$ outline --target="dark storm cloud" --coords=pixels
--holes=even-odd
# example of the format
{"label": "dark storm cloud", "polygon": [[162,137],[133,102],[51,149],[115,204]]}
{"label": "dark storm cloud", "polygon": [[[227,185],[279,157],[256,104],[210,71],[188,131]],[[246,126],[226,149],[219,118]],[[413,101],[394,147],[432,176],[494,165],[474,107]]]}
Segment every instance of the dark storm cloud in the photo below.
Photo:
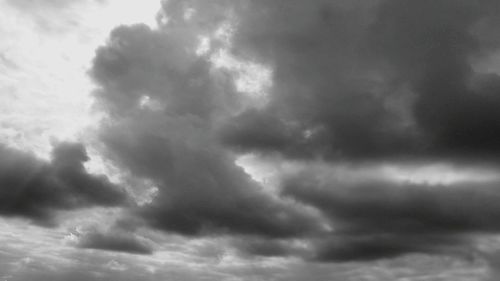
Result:
{"label": "dark storm cloud", "polygon": [[[224,143],[240,151],[277,151],[287,156],[307,158],[313,156],[337,159],[373,159],[402,156],[423,157],[479,157],[498,152],[500,120],[497,108],[500,102],[496,94],[498,89],[498,75],[475,73],[471,61],[486,56],[498,47],[497,41],[486,39],[497,28],[499,5],[494,1],[436,1],[282,1],[249,1],[240,16],[233,49],[235,54],[270,65],[274,72],[270,103],[261,111],[250,110],[230,120],[222,130],[221,138]],[[268,126],[261,126],[262,117],[274,121]]]}
{"label": "dark storm cloud", "polygon": [[483,184],[475,183],[454,184],[449,186],[419,184],[381,182],[358,183],[351,185],[341,183],[331,179],[325,183],[316,182],[309,179],[294,179],[295,183],[287,185],[284,193],[296,199],[318,207],[338,222],[337,226],[349,232],[377,231],[412,232],[482,231],[499,231],[500,227],[496,219],[500,212],[495,203],[499,199],[500,193],[498,189],[499,182],[495,182]]}
{"label": "dark storm cloud", "polygon": [[329,219],[334,230],[326,240],[322,241],[318,258],[336,260],[359,259],[371,259],[394,256],[414,252],[442,252],[470,243],[468,236],[474,233],[498,233],[500,226],[497,219],[500,213],[497,202],[500,198],[499,182],[476,183],[472,182],[447,185],[427,184],[396,183],[389,181],[368,182],[358,181],[349,183],[322,173],[307,172],[291,177],[284,186],[284,195],[317,208]]}
{"label": "dark storm cloud", "polygon": [[0,147],[0,214],[7,216],[19,216],[28,218],[40,224],[54,224],[54,210],[65,210],[95,205],[110,206],[115,206],[123,204],[128,200],[125,192],[113,184],[105,177],[87,174],[83,164],[88,158],[84,148],[81,144],[61,143],[54,147],[52,154],[53,160],[49,163],[39,160],[30,154],[5,147]]}
{"label": "dark storm cloud", "polygon": [[210,147],[210,143],[202,135],[184,136],[185,140],[176,140],[175,132],[180,133],[175,128],[191,130],[193,134],[197,132],[196,128],[180,128],[175,126],[186,125],[161,118],[162,123],[149,124],[143,120],[137,124],[129,124],[107,129],[103,139],[107,146],[110,157],[131,171],[135,175],[153,180],[160,190],[151,203],[140,209],[139,214],[154,227],[187,235],[194,235],[216,233],[242,233],[269,236],[287,236],[296,235],[310,231],[314,224],[307,214],[301,214],[300,209],[268,197],[257,183],[253,182],[243,170],[235,165],[232,159],[215,147]]}
{"label": "dark storm cloud", "polygon": [[[312,255],[316,260],[369,260],[417,252],[432,253],[452,252],[470,243],[469,235],[478,232],[496,233],[500,231],[497,182],[428,185],[379,181],[350,183],[322,175],[301,174],[285,183],[281,196],[272,195],[234,163],[235,157],[227,148],[237,152],[276,153],[293,158],[358,162],[399,159],[421,163],[456,159],[495,160],[500,142],[500,117],[496,109],[500,103],[496,95],[500,81],[497,74],[476,72],[473,64],[490,56],[500,45],[487,37],[497,31],[498,7],[494,1],[364,1],[303,1],[295,0],[215,1],[207,6],[206,1],[170,1],[164,4],[169,21],[156,30],[140,25],[118,27],[111,34],[108,42],[97,50],[90,74],[99,87],[95,93],[97,105],[110,116],[101,128],[102,152],[121,168],[138,178],[150,180],[159,190],[149,203],[135,210],[135,214],[154,228],[189,235],[233,234],[274,238],[304,238],[313,244]],[[231,52],[237,57],[268,65],[273,71],[273,83],[268,96],[269,102],[258,109],[242,106],[230,75],[212,68],[206,56],[194,55],[200,36],[212,31],[232,13],[237,20]],[[252,243],[237,246],[254,255],[302,255],[284,244],[271,240]],[[320,230],[318,218],[305,211],[304,205],[312,206],[325,216],[332,231]],[[187,8],[195,9],[193,21],[184,16]],[[215,53],[220,46],[215,44],[209,52]]]}
{"label": "dark storm cloud", "polygon": [[480,1],[472,3],[465,1],[391,1],[383,4],[379,10],[378,20],[372,26],[374,48],[378,57],[387,61],[411,84],[417,96],[413,111],[417,123],[428,136],[438,152],[462,154],[467,156],[477,154],[498,153],[500,120],[497,108],[500,102],[496,94],[499,90],[498,85],[498,77],[495,73],[487,75],[475,73],[470,62],[472,56],[480,54],[491,46],[480,45],[480,40],[473,29],[479,22],[498,18],[499,6],[495,1]]}
{"label": "dark storm cloud", "polygon": [[87,233],[82,237],[80,239],[78,246],[82,248],[95,249],[106,250],[110,251],[123,252],[134,254],[152,254],[153,250],[151,245],[140,239],[132,233],[123,232],[123,231],[118,232],[114,232],[102,233],[98,231],[92,231]]}
{"label": "dark storm cloud", "polygon": [[[391,90],[391,85],[386,84],[374,65],[367,61],[367,53],[369,49],[366,45],[367,30],[374,18],[374,1],[315,1],[311,2],[295,1],[250,1],[239,22],[235,37],[234,53],[270,65],[274,73],[273,85],[270,95],[271,101],[262,112],[248,111],[235,118],[240,125],[223,128],[222,141],[235,148],[256,151],[269,149],[265,144],[275,139],[283,140],[271,149],[292,157],[304,157],[319,156],[324,158],[339,157],[365,158],[397,153],[411,149],[413,145],[412,137],[416,133],[401,115],[397,108],[392,108],[386,97]],[[262,114],[273,120],[282,120],[280,129],[259,125],[257,116]],[[291,132],[291,137],[284,139],[281,131]]]}
{"label": "dark storm cloud", "polygon": [[[220,130],[222,142],[238,151],[248,151],[260,153],[277,152],[292,158],[360,161],[399,158],[409,161],[426,161],[468,159],[479,161],[497,161],[500,141],[500,128],[498,74],[475,71],[473,63],[489,57],[499,46],[495,40],[488,40],[486,35],[498,29],[498,3],[491,1],[438,1],[263,1],[249,1],[242,11],[235,34],[233,52],[237,55],[271,65],[274,73],[269,105],[259,110],[250,109],[227,121]],[[289,180],[283,192],[298,201],[317,208],[330,219],[334,230],[329,238],[320,239],[317,256],[318,260],[368,260],[417,252],[436,253],[449,251],[469,243],[468,235],[478,232],[498,232],[498,182],[455,184],[451,186],[400,184],[388,181],[344,183],[333,178],[311,179],[311,175],[301,175]]]}
{"label": "dark storm cloud", "polygon": [[[235,158],[218,145],[212,132],[213,122],[226,112],[226,106],[235,98],[228,95],[232,89],[227,80],[211,73],[208,62],[194,55],[197,35],[181,26],[159,30],[152,30],[142,25],[119,27],[112,32],[108,44],[98,49],[91,74],[101,87],[96,93],[100,106],[108,111],[112,122],[103,125],[100,137],[105,145],[104,153],[122,168],[131,172],[134,176],[151,180],[158,188],[158,193],[151,202],[138,210],[137,214],[155,228],[190,235],[218,233],[236,233],[280,237],[298,235],[310,231],[314,226],[309,215],[301,213],[300,207],[271,197],[239,167],[234,164]],[[141,105],[141,100],[147,95],[154,106]]]}

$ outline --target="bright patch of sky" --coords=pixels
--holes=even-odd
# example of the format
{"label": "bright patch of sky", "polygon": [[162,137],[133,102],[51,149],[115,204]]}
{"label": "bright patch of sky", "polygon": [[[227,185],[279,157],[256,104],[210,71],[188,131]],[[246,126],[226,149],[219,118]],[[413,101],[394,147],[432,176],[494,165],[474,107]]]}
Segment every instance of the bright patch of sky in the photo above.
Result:
{"label": "bright patch of sky", "polygon": [[92,100],[91,93],[94,87],[86,73],[90,66],[96,47],[104,43],[110,31],[120,24],[144,23],[155,28],[155,16],[160,7],[160,2],[156,0],[134,0],[82,1],[73,3],[56,3],[42,9],[38,7],[32,11],[25,7],[15,7],[27,2],[0,1],[1,16],[0,21],[0,142],[19,149],[33,151],[38,157],[47,158],[51,148],[51,141],[77,140],[82,138],[88,128],[97,124],[99,119],[99,115],[91,110]]}

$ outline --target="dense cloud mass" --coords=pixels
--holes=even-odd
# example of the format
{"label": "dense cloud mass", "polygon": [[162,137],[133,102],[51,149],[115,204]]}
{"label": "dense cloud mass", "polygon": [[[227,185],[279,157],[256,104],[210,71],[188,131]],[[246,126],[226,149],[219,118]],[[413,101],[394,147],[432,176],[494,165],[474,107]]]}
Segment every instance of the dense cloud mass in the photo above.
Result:
{"label": "dense cloud mass", "polygon": [[477,183],[464,183],[447,186],[424,184],[398,183],[386,182],[367,182],[345,183],[321,174],[315,177],[302,174],[290,179],[290,184],[286,185],[284,193],[300,201],[306,202],[319,208],[334,220],[340,220],[335,225],[338,230],[344,232],[374,233],[378,232],[419,233],[424,232],[441,233],[472,230],[493,231],[498,231],[500,227],[496,219],[500,212],[496,205],[500,193],[498,189],[499,181],[481,184]]}
{"label": "dense cloud mass", "polygon": [[[186,46],[194,46],[192,35],[179,28],[154,31],[145,26],[138,25],[130,27],[121,27],[112,32],[108,45],[97,50],[92,75],[102,86],[95,95],[102,101],[101,105],[109,110],[112,122],[104,126],[101,136],[108,156],[135,176],[152,180],[160,191],[152,202],[138,210],[139,215],[154,227],[189,235],[197,235],[203,233],[235,233],[282,237],[298,235],[310,231],[314,226],[307,214],[302,214],[300,209],[292,204],[268,197],[254,181],[239,167],[234,164],[234,157],[217,144],[211,130],[215,119],[225,112],[225,105],[231,98],[223,99],[224,91],[231,88],[221,76],[219,81],[209,70],[209,63],[197,57]],[[146,96],[147,102],[141,103]]]}
{"label": "dense cloud mass", "polygon": [[402,182],[398,183],[387,181],[363,181],[345,182],[340,178],[316,171],[307,171],[288,178],[284,188],[284,194],[304,203],[312,205],[322,211],[332,223],[334,231],[332,236],[319,243],[321,251],[317,258],[334,260],[367,259],[395,256],[409,252],[429,252],[458,251],[458,247],[470,244],[470,234],[479,232],[494,233],[500,230],[497,219],[500,213],[497,203],[500,197],[499,181],[480,183],[469,182],[448,185]]}
{"label": "dense cloud mass", "polygon": [[[159,190],[151,202],[133,211],[153,228],[188,235],[234,234],[273,238],[301,238],[310,246],[298,250],[285,241],[273,240],[235,244],[245,252],[264,256],[297,255],[318,260],[369,260],[415,252],[432,253],[458,252],[472,243],[471,233],[497,233],[500,229],[495,219],[500,213],[496,206],[498,181],[463,182],[444,185],[404,183],[387,180],[345,182],[320,172],[305,173],[283,178],[279,194],[272,194],[235,164],[235,154],[242,153],[268,154],[304,162],[321,160],[332,166],[345,161],[354,164],[383,161],[425,162],[474,160],[495,163],[500,142],[500,123],[497,74],[485,72],[478,67],[495,53],[498,43],[487,38],[497,30],[498,6],[494,1],[319,1],[255,1],[168,1],[163,3],[163,20],[158,30],[139,25],[118,27],[111,34],[107,44],[98,49],[90,73],[100,88],[94,93],[99,105],[109,116],[100,133],[104,154],[136,177],[151,180]],[[222,50],[241,60],[260,63],[272,69],[272,85],[264,95],[267,100],[258,107],[244,101],[244,94],[233,85],[233,76],[214,67],[212,58]],[[230,42],[212,36],[226,23],[234,24]],[[200,36],[207,36],[212,41],[204,55],[196,55]]]}
{"label": "dense cloud mass", "polygon": [[[234,52],[273,66],[274,76],[270,102],[262,112],[251,110],[243,113],[224,130],[223,141],[237,149],[245,151],[275,151],[291,157],[305,157],[316,156],[329,159],[366,159],[400,157],[485,157],[498,150],[498,117],[496,108],[500,102],[496,96],[498,80],[497,74],[475,72],[472,61],[486,58],[497,46],[497,42],[484,41],[483,32],[494,32],[499,5],[493,1],[480,1],[473,3],[462,1],[316,1],[309,3],[298,1],[250,1],[239,23],[235,37]],[[258,125],[263,117],[280,127]]]}
{"label": "dense cloud mass", "polygon": [[113,184],[104,176],[99,176],[88,174],[83,165],[88,158],[83,145],[74,143],[60,143],[54,147],[51,162],[47,163],[34,157],[33,155],[5,147],[0,147],[0,203],[0,213],[9,216],[19,216],[31,219],[37,223],[50,225],[54,223],[54,210],[64,210],[92,206],[114,206],[123,205],[128,201],[126,192]]}
{"label": "dense cloud mass", "polygon": [[[500,4],[492,0],[467,1],[463,0],[314,0],[173,0],[163,1],[156,29],[143,24],[116,27],[97,50],[88,73],[95,85],[95,109],[104,115],[93,139],[96,149],[131,183],[147,183],[149,190],[140,184],[129,188],[148,199],[132,204],[126,192],[103,176],[90,175],[82,164],[89,159],[82,144],[62,143],[55,145],[50,163],[26,153],[0,146],[0,215],[26,217],[39,224],[53,225],[56,211],[95,206],[121,206],[119,222],[133,229],[140,228],[155,237],[166,234],[188,240],[221,238],[239,257],[325,262],[369,261],[394,258],[409,254],[465,256],[479,253],[478,236],[500,233],[500,177],[469,176],[484,169],[498,171],[500,144],[500,82],[499,59]],[[102,231],[89,231],[80,237],[77,247],[154,256],[155,246],[123,226]],[[386,167],[432,167],[436,162],[455,171],[450,181],[408,179],[388,172]],[[273,163],[270,179],[261,180],[241,163],[242,155]],[[263,84],[244,75],[269,70],[269,86],[247,90],[240,83]],[[469,168],[473,171],[461,177],[456,174]],[[54,6],[65,6],[61,1],[48,1]],[[256,65],[263,67],[259,70],[247,70]]]}

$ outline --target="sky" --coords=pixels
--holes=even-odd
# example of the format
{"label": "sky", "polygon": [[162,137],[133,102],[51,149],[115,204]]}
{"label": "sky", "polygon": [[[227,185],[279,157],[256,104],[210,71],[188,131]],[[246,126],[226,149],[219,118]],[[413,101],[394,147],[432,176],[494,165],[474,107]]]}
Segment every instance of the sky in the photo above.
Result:
{"label": "sky", "polygon": [[0,281],[126,280],[319,281],[363,280],[404,281],[433,280],[494,281],[500,277],[500,95],[500,2],[492,0],[312,0],[0,0]]}

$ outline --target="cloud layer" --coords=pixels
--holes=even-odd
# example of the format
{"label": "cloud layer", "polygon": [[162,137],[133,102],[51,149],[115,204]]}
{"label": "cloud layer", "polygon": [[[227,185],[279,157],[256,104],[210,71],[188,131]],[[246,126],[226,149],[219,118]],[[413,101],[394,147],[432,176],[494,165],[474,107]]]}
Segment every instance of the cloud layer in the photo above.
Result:
{"label": "cloud layer", "polygon": [[[39,160],[30,154],[0,146],[0,215],[28,218],[41,225],[54,225],[57,221],[57,211],[99,206],[120,208],[119,222],[127,226],[87,232],[79,238],[78,247],[153,256],[157,246],[138,236],[135,230],[187,239],[221,239],[242,258],[297,260],[301,262],[362,262],[400,257],[408,254],[466,256],[479,253],[478,237],[500,233],[499,178],[460,177],[448,182],[402,180],[381,172],[389,164],[404,169],[444,164],[457,174],[466,169],[498,171],[498,154],[500,150],[499,73],[494,71],[500,41],[494,38],[499,29],[500,6],[494,1],[421,0],[338,1],[266,0],[172,0],[163,2],[158,18],[158,29],[142,24],[116,27],[96,51],[88,73],[95,84],[95,109],[104,115],[92,141],[99,153],[133,183],[146,182],[157,191],[152,193],[139,184],[130,188],[151,200],[134,204],[126,191],[103,176],[89,174],[83,165],[88,159],[84,146],[76,143],[55,144],[50,162]],[[272,181],[260,180],[237,161],[244,154],[273,162]],[[271,73],[269,85],[245,90],[238,82],[263,83],[243,76],[256,64]],[[348,167],[351,172],[339,172],[340,167]],[[112,268],[122,268],[114,262]]]}
{"label": "cloud layer", "polygon": [[88,159],[84,148],[81,144],[73,143],[60,143],[54,147],[52,154],[52,160],[49,164],[36,158],[31,154],[0,146],[0,190],[1,214],[9,216],[19,216],[31,219],[37,223],[50,225],[56,223],[54,211],[65,210],[93,206],[114,206],[125,205],[129,199],[126,192],[121,188],[113,184],[104,176],[89,175],[82,164]]}

